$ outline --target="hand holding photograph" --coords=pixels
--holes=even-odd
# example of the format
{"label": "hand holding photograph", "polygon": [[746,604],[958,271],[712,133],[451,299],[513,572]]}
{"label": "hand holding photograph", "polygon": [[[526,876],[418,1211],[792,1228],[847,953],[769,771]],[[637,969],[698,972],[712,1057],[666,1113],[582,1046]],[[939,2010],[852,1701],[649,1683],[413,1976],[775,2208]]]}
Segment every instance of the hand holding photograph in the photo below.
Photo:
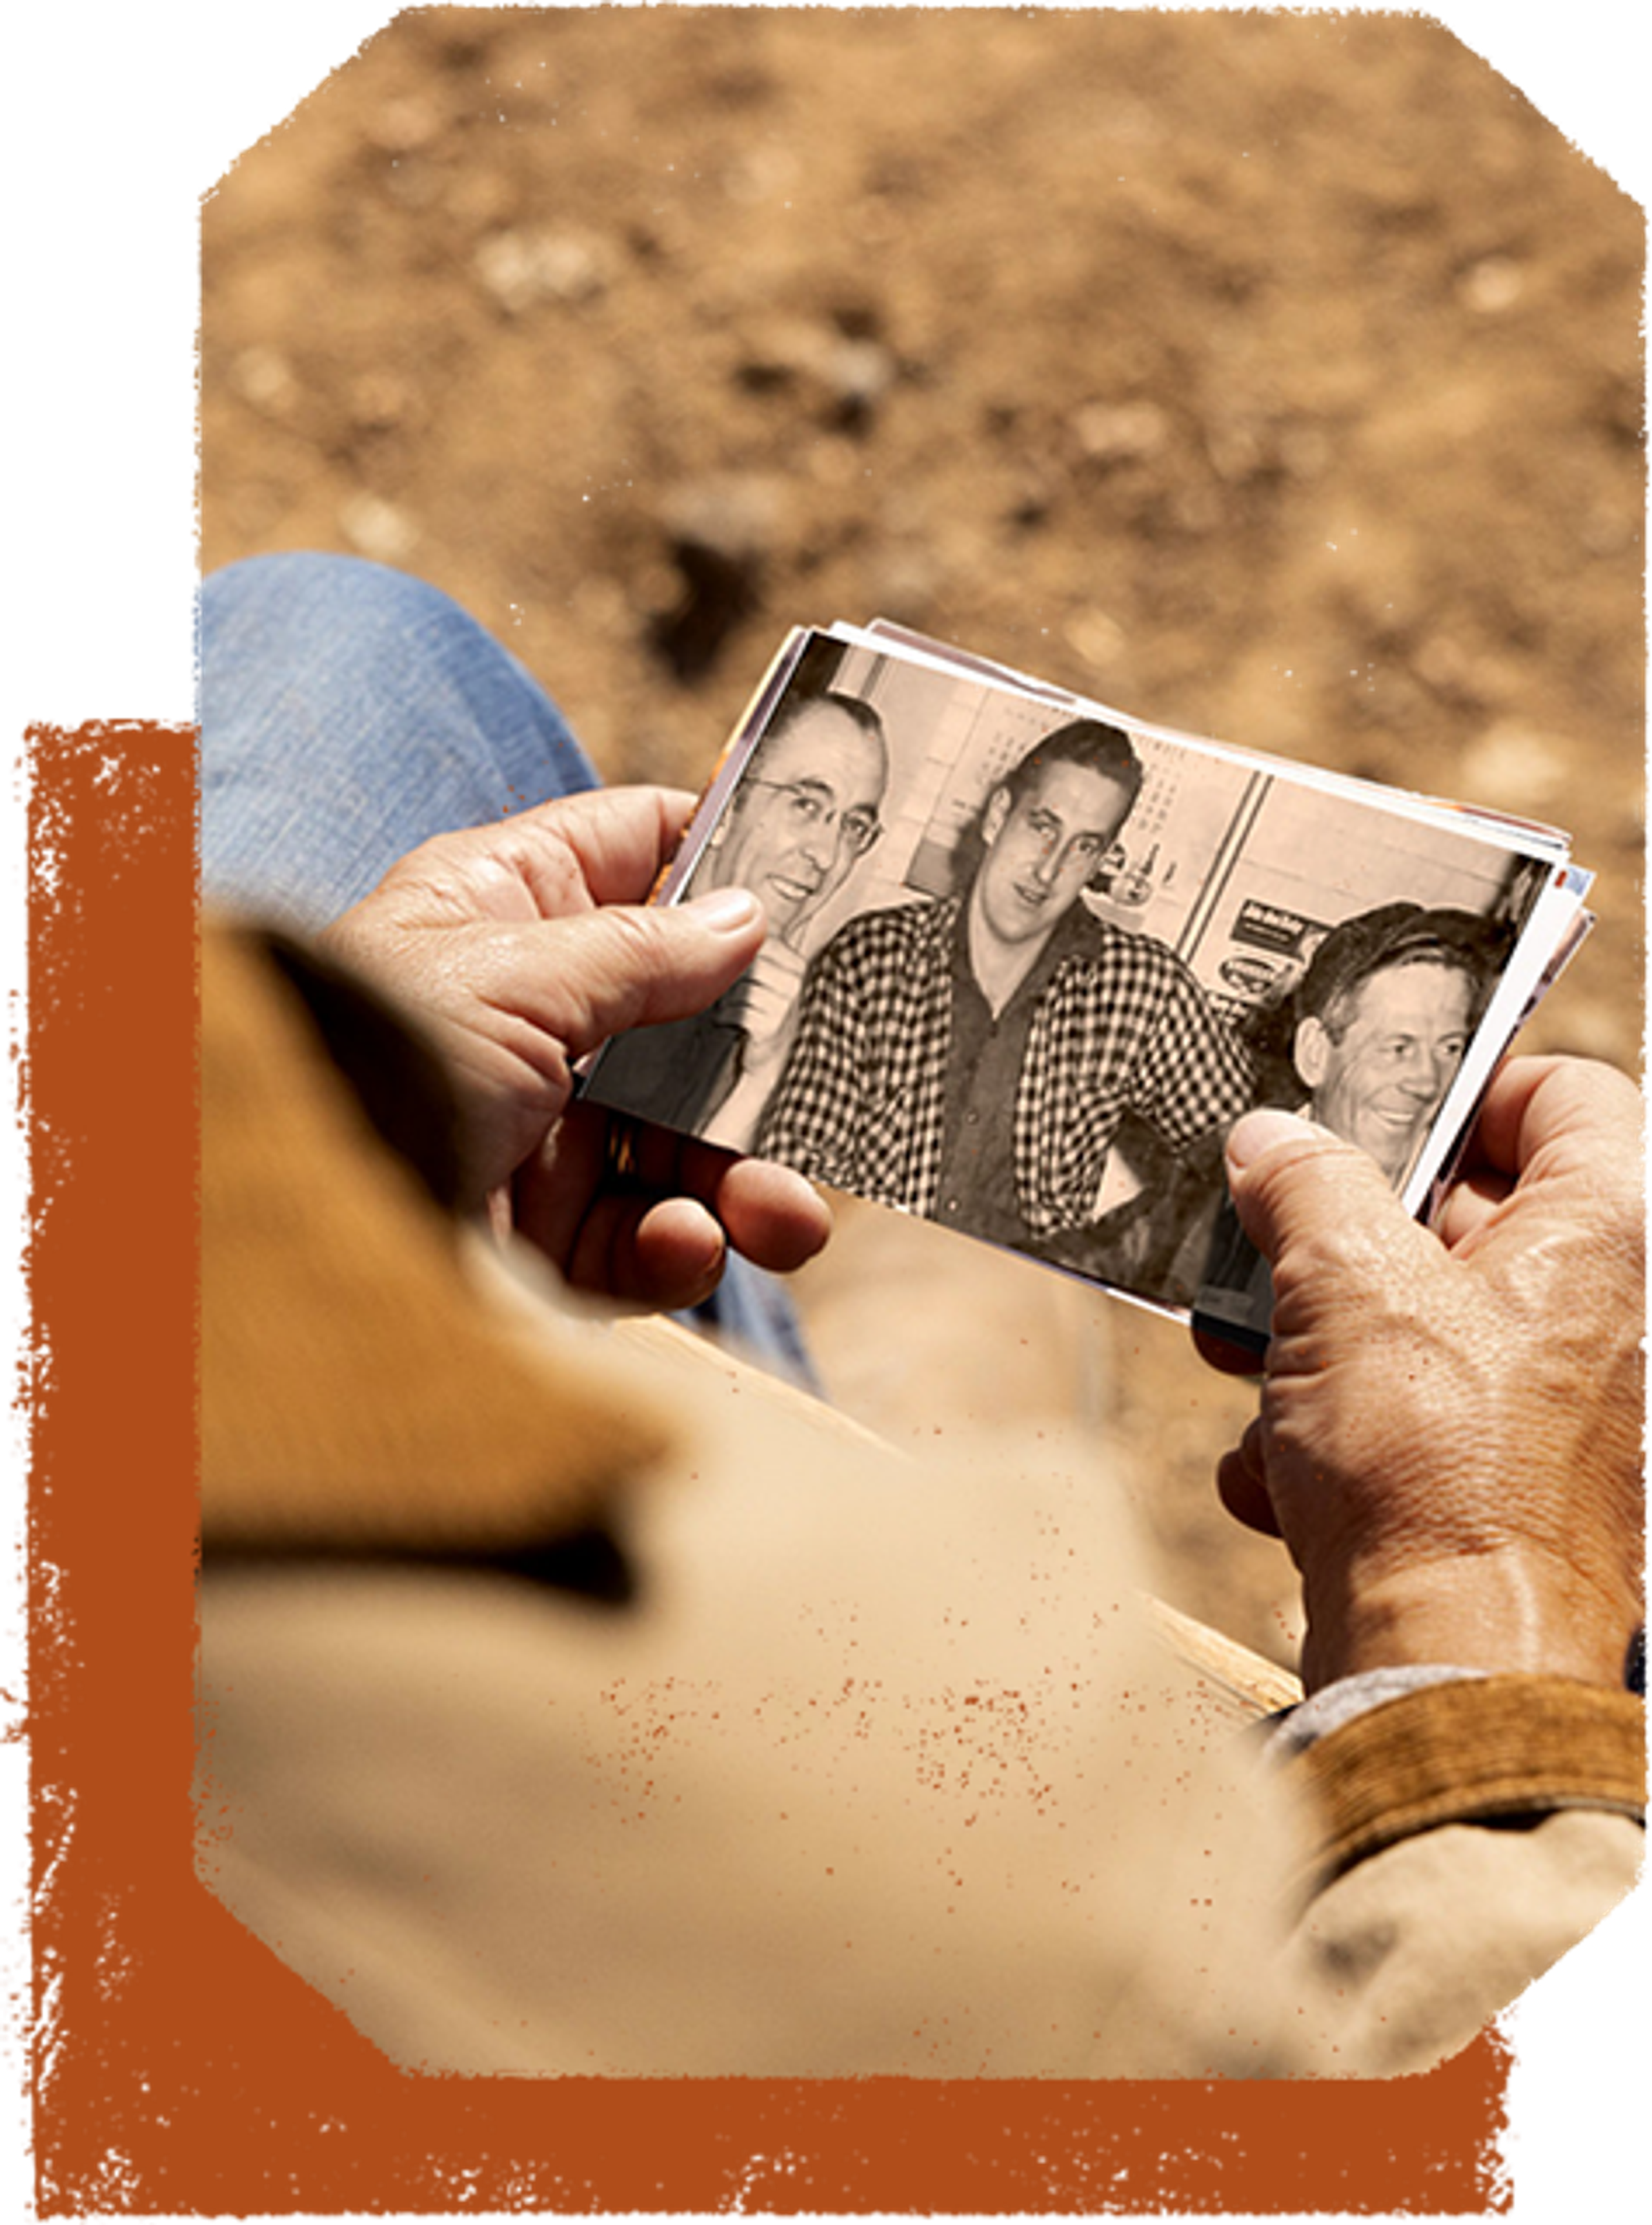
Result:
{"label": "hand holding photograph", "polygon": [[1499,1055],[1586,924],[1586,885],[1560,834],[1158,728],[881,623],[792,634],[725,751],[656,900],[743,884],[763,898],[770,933],[760,960],[708,1012],[618,1038],[595,1062],[585,1093],[612,1109],[794,1167],[821,1182],[1022,1252],[1253,1347],[1267,1342],[1268,1275],[1226,1204],[1221,1144],[1235,1119],[1262,1104],[1300,1110],[1368,1151],[1414,1210],[1423,1208]]}

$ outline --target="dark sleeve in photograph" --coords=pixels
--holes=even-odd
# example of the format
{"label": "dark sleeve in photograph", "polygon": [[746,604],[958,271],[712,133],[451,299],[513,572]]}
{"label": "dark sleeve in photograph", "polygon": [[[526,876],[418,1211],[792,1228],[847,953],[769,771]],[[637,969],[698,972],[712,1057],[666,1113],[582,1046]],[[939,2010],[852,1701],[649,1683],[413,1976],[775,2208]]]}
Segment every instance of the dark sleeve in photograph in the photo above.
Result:
{"label": "dark sleeve in photograph", "polygon": [[614,1039],[606,1049],[583,1092],[593,1101],[687,1134],[696,1134],[709,1122],[726,1098],[737,1074],[743,1036],[740,1028],[724,1011],[725,998],[701,1013],[680,1020],[642,1027]]}
{"label": "dark sleeve in photograph", "polygon": [[1209,1248],[1191,1312],[1194,1330],[1254,1353],[1260,1361],[1269,1342],[1273,1296],[1269,1265],[1244,1231],[1231,1198],[1225,1194],[1216,1215]]}

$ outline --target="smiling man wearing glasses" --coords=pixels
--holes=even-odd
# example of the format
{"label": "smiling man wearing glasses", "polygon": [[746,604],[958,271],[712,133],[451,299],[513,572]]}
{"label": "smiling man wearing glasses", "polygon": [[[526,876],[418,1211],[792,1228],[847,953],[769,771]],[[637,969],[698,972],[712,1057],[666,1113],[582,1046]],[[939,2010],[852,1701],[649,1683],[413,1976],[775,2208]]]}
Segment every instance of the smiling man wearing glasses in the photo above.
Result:
{"label": "smiling man wearing glasses", "polygon": [[806,927],[883,832],[878,815],[888,779],[888,749],[880,719],[869,705],[848,694],[828,693],[804,700],[777,722],[737,787],[687,892],[696,896],[726,886],[750,889],[763,903],[769,934],[748,973],[707,1011],[692,1018],[636,1030],[611,1046],[592,1092],[598,1100],[646,1110],[649,1118],[735,1149],[750,1146],[757,1117],[785,1058],[804,974]]}
{"label": "smiling man wearing glasses", "polygon": [[990,792],[959,868],[959,894],[863,915],[840,931],[810,969],[787,1067],[760,1126],[758,1149],[818,1179],[999,1242],[1031,1249],[1092,1221],[1112,1138],[1127,1112],[1139,1116],[1178,1149],[1240,1112],[1249,1100],[1250,1068],[1187,968],[1162,943],[1099,919],[1079,901],[1104,863],[1139,794],[1143,773],[1127,734],[1098,720],[1076,719],[1045,736]]}

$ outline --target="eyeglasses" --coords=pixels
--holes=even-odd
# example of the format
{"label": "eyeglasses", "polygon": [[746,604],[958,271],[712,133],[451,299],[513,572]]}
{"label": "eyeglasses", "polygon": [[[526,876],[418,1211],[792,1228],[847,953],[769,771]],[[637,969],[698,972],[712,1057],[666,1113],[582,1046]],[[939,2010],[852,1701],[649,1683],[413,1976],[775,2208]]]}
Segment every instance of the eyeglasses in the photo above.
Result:
{"label": "eyeglasses", "polygon": [[838,842],[858,857],[869,851],[884,829],[875,811],[860,806],[840,811],[830,802],[830,791],[817,783],[777,782],[750,775],[749,784],[770,789],[784,799],[782,808],[795,830],[803,835],[818,830],[830,832],[835,825]]}

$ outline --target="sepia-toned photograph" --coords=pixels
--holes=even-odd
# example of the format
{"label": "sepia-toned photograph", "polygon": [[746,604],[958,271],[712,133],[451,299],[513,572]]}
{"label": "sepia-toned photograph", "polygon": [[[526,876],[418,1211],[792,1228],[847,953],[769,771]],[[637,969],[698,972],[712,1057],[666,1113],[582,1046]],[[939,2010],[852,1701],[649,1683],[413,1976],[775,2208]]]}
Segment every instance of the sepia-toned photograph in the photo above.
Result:
{"label": "sepia-toned photograph", "polygon": [[824,1184],[1026,1254],[1155,1305],[1249,1322],[1268,1297],[1224,1199],[1222,1140],[1236,1119],[1256,1105],[1303,1111],[1370,1152],[1397,1190],[1414,1175],[1559,854],[1555,839],[1170,733],[877,626],[797,635],[787,646],[711,783],[663,898],[744,885],[763,900],[769,934],[756,963],[706,1013],[630,1032],[603,1054],[587,1093],[610,1107],[795,1168]]}

